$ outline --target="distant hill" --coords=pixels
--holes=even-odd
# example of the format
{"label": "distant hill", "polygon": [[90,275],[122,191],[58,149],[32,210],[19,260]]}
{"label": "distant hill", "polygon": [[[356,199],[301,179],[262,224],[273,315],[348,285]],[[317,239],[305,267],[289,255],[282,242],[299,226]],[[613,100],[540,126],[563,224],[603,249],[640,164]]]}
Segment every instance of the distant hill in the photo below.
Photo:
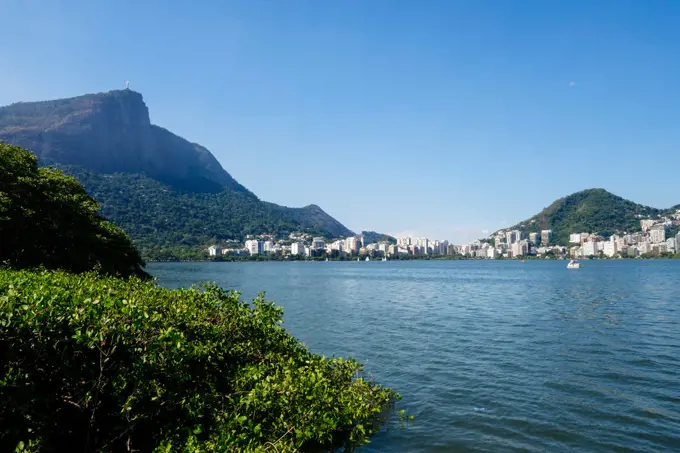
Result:
{"label": "distant hill", "polygon": [[676,211],[680,211],[680,204],[679,204],[672,207],[665,211],[664,210],[664,214],[672,214],[678,212]]}
{"label": "distant hill", "polygon": [[186,140],[150,122],[149,111],[140,94],[130,90],[116,90],[109,92],[50,101],[19,103],[0,108],[0,141],[18,145],[31,150],[38,156],[41,165],[55,165],[75,176],[102,205],[103,215],[121,226],[131,235],[146,257],[156,257],[152,251],[194,248],[204,245],[206,241],[230,238],[237,239],[252,233],[303,230],[326,236],[346,236],[354,233],[315,205],[299,208],[290,208],[262,201],[232,177],[206,148]]}
{"label": "distant hill", "polygon": [[655,208],[638,204],[615,195],[603,189],[587,189],[557,200],[536,215],[505,230],[517,229],[527,232],[536,232],[542,230],[549,229],[553,230],[553,242],[560,244],[569,244],[569,233],[584,232],[596,232],[606,236],[621,232],[631,232],[640,230],[640,219],[649,217],[656,218],[665,211]]}
{"label": "distant hill", "polygon": [[392,236],[386,234],[378,233],[374,231],[362,231],[361,235],[362,234],[364,238],[364,242],[367,243],[386,242],[392,244],[396,244],[396,239]]}

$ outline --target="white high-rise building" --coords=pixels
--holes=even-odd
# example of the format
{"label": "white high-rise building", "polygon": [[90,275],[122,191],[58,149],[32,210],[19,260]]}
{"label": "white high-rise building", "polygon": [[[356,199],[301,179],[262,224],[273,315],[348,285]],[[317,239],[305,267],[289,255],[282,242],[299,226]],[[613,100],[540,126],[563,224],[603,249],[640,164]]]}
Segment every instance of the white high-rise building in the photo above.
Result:
{"label": "white high-rise building", "polygon": [[676,245],[676,238],[673,237],[666,240],[666,250],[670,253],[676,253],[677,248]]}
{"label": "white high-rise building", "polygon": [[530,234],[529,232],[529,240],[531,244],[535,245],[539,245],[540,241],[540,237],[539,233],[535,232],[531,232]]}
{"label": "white high-rise building", "polygon": [[398,238],[397,239],[397,244],[398,246],[407,247],[411,245],[412,245],[412,238],[410,237],[400,237]]}
{"label": "white high-rise building", "polygon": [[263,241],[255,240],[249,240],[245,242],[245,246],[248,251],[251,255],[257,255],[262,253],[263,251]]}
{"label": "white high-rise building", "polygon": [[617,242],[609,240],[611,241],[604,242],[603,251],[604,255],[609,257],[613,257],[616,255],[617,251],[616,243]]}
{"label": "white high-rise building", "polygon": [[676,248],[675,246],[676,253],[680,253],[680,233],[678,233],[675,237],[676,243]]}
{"label": "white high-rise building", "polygon": [[522,233],[517,230],[511,230],[513,231],[508,231],[506,234],[506,242],[508,246],[517,242],[521,239],[521,234]]}
{"label": "white high-rise building", "polygon": [[646,242],[643,242],[639,243],[638,248],[639,254],[641,255],[650,253],[652,250],[651,244],[650,243],[645,241]]}
{"label": "white high-rise building", "polygon": [[314,237],[311,244],[311,249],[314,250],[321,250],[325,249],[325,243],[324,238],[320,237]]}
{"label": "white high-rise building", "polygon": [[523,255],[522,251],[522,247],[520,242],[514,242],[510,247],[511,252],[513,257],[517,257]]}
{"label": "white high-rise building", "polygon": [[345,241],[345,249],[348,253],[353,254],[359,253],[358,252],[360,248],[360,244],[359,240],[355,237],[348,237]]}
{"label": "white high-rise building", "polygon": [[649,230],[651,243],[656,244],[663,242],[665,242],[665,229],[662,227],[656,228],[656,227]]}
{"label": "white high-rise building", "polygon": [[624,237],[620,237],[615,241],[617,250],[617,252],[619,252],[623,251],[626,247],[627,246],[626,241]]}
{"label": "white high-rise building", "polygon": [[295,242],[291,244],[291,254],[294,255],[304,255],[304,244],[297,242]]}
{"label": "white high-rise building", "polygon": [[594,256],[598,254],[599,252],[598,247],[596,242],[587,242],[583,244],[583,255],[586,256]]}
{"label": "white high-rise building", "polygon": [[421,254],[429,254],[430,243],[429,239],[425,238],[419,238],[415,240],[415,245],[420,248],[419,249]]}
{"label": "white high-rise building", "polygon": [[270,253],[274,251],[274,245],[273,241],[269,240],[263,242],[263,251],[266,253]]}
{"label": "white high-rise building", "polygon": [[549,244],[552,239],[552,230],[542,230],[541,233],[541,244],[545,246]]}

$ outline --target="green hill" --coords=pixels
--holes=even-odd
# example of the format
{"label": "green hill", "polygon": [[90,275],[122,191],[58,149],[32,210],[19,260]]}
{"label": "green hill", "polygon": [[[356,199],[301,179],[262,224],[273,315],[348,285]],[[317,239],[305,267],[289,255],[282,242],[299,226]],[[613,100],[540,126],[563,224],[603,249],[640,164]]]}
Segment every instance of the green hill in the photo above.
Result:
{"label": "green hill", "polygon": [[527,232],[535,232],[548,229],[553,230],[553,242],[557,244],[569,244],[569,233],[591,232],[601,234],[606,237],[614,233],[640,231],[640,218],[654,218],[662,214],[662,210],[638,204],[615,195],[603,189],[587,189],[557,200],[536,215],[507,229],[515,229]]}
{"label": "green hill", "polygon": [[216,193],[188,193],[177,190],[145,175],[124,173],[98,174],[79,167],[65,166],[63,170],[77,178],[94,198],[100,202],[102,215],[121,226],[134,240],[143,257],[155,259],[183,259],[204,257],[203,247],[210,242],[231,239],[241,240],[248,234],[274,233],[281,234],[293,231],[304,231],[317,235],[331,237],[352,234],[349,230],[318,207],[313,205],[301,208],[289,208],[261,201],[248,193],[226,190]]}

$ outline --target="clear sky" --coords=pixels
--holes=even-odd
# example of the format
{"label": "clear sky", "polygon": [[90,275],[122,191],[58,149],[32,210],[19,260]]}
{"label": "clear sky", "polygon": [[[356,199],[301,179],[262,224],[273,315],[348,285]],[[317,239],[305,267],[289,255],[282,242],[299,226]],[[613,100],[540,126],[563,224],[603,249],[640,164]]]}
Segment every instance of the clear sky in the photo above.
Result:
{"label": "clear sky", "polygon": [[602,187],[628,199],[661,208],[680,203],[680,1],[459,1],[337,0],[283,1],[69,1],[0,0],[0,104],[57,98],[124,87],[125,79],[145,97],[153,122],[209,148],[233,176],[263,199],[294,207],[315,203],[356,231],[368,229],[392,233],[404,232],[457,241],[468,240],[531,216],[557,198],[585,188]]}

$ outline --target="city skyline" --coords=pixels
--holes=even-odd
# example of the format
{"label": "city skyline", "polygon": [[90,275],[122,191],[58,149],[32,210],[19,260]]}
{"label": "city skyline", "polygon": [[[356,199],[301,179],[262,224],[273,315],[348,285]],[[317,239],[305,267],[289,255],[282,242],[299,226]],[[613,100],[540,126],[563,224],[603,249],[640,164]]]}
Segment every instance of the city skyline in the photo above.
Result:
{"label": "city skyline", "polygon": [[370,241],[362,234],[336,238],[325,238],[302,232],[291,232],[279,237],[272,233],[247,237],[243,244],[235,240],[221,241],[226,245],[214,244],[206,249],[209,256],[251,256],[268,255],[286,259],[291,257],[306,258],[341,258],[364,257],[402,259],[406,257],[456,257],[480,259],[520,259],[534,257],[570,258],[574,259],[594,257],[627,258],[680,255],[680,208],[659,218],[639,217],[639,230],[618,231],[610,235],[602,235],[597,232],[571,232],[567,243],[560,243],[555,237],[551,228],[532,231],[511,228],[500,230],[486,238],[463,244],[454,244],[446,240],[431,239],[426,237],[401,236]]}
{"label": "city skyline", "polygon": [[[461,2],[353,2],[289,5],[240,1],[173,4],[121,2],[108,4],[80,1],[58,4],[10,0],[0,5],[6,36],[22,36],[0,50],[4,70],[0,76],[0,106],[19,101],[52,99],[125,87],[126,80],[152,105],[152,121],[210,149],[228,172],[264,200],[290,206],[316,204],[351,229],[444,238],[456,243],[474,239],[533,215],[553,200],[583,189],[600,186],[629,200],[664,209],[677,203],[680,132],[673,121],[680,113],[680,93],[674,88],[680,72],[679,28],[680,4],[633,2],[508,3],[499,1]],[[508,186],[522,197],[505,196]]]}

